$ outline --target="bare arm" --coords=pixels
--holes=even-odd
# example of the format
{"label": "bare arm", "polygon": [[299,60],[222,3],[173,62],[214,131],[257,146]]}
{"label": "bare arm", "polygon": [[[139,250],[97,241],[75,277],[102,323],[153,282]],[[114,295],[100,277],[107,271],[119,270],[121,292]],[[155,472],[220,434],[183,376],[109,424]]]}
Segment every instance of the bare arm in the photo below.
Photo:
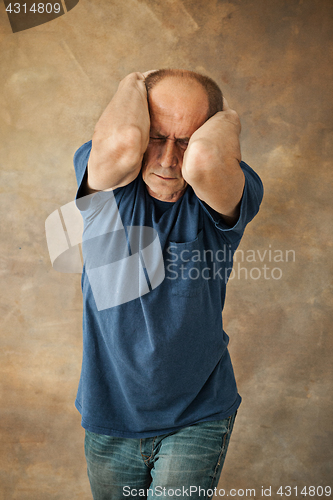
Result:
{"label": "bare arm", "polygon": [[136,72],[126,76],[120,83],[117,91],[97,123],[92,140],[92,148],[88,165],[88,176],[86,189],[87,193],[114,188],[126,185],[136,178],[140,170],[143,155],[148,145],[150,124],[146,89],[144,81],[144,74]]}
{"label": "bare arm", "polygon": [[217,113],[192,134],[188,147],[185,153],[182,171],[183,177],[193,188],[197,196],[225,218],[227,223],[232,224],[237,220],[239,213],[239,206],[243,191],[245,179],[240,165],[241,157],[239,138],[241,127],[237,113],[229,108],[227,101],[223,99],[223,111]]}

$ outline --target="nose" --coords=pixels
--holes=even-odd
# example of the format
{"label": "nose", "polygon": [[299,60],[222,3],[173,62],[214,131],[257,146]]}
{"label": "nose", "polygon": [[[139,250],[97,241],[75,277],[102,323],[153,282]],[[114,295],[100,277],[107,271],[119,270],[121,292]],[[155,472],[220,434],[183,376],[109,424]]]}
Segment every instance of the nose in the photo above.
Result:
{"label": "nose", "polygon": [[164,143],[161,151],[160,160],[160,165],[165,168],[169,167],[173,167],[177,166],[178,162],[178,159],[176,145],[174,141],[169,139],[166,139]]}

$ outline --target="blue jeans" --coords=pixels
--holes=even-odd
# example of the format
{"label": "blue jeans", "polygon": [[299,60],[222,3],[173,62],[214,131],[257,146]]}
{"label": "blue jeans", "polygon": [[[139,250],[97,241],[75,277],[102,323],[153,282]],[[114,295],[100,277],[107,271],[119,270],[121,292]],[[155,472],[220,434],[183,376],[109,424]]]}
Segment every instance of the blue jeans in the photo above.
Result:
{"label": "blue jeans", "polygon": [[165,498],[169,500],[189,497],[193,500],[211,498],[218,483],[228,446],[236,414],[223,420],[199,423],[171,433],[145,439],[121,438],[97,434],[86,430],[85,449],[89,479],[94,500],[108,500],[154,498]]}

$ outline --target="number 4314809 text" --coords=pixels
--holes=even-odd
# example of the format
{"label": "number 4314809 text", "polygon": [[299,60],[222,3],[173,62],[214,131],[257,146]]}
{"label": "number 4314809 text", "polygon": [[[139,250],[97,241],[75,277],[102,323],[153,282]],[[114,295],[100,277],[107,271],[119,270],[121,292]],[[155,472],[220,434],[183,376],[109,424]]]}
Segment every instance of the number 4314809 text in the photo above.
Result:
{"label": "number 4314809 text", "polygon": [[10,13],[29,13],[29,12],[37,14],[47,13],[49,14],[53,12],[57,14],[61,11],[61,7],[60,3],[45,3],[47,4],[41,3],[33,3],[29,9],[26,3],[22,4],[18,3],[11,3],[6,7],[6,11]]}

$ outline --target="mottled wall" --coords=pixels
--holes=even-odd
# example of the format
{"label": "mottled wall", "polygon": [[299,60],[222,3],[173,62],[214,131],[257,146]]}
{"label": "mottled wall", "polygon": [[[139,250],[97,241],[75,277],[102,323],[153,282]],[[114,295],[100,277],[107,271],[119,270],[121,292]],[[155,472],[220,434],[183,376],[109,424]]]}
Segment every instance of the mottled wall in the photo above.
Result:
{"label": "mottled wall", "polygon": [[51,268],[44,233],[44,221],[51,212],[73,199],[76,187],[71,157],[78,146],[91,138],[95,122],[117,88],[118,81],[128,73],[163,67],[182,67],[206,73],[218,81],[231,106],[241,114],[243,158],[262,176],[266,193],[260,214],[246,231],[233,280],[229,284],[224,324],[231,339],[230,348],[243,401],[220,484],[224,488],[256,488],[256,498],[261,498],[261,486],[272,487],[272,498],[286,498],[276,495],[278,486],[332,485],[332,416],[331,407],[332,371],[330,330],[332,246],[331,240],[332,132],[332,56],[333,4],[331,0],[115,0],[82,0],[67,14],[43,25],[13,35],[2,2],[0,6],[1,49],[0,53],[1,215],[1,371],[0,500],[85,500],[91,497],[86,475],[79,413],[73,408],[81,364],[81,310],[80,275],[59,274]]}

